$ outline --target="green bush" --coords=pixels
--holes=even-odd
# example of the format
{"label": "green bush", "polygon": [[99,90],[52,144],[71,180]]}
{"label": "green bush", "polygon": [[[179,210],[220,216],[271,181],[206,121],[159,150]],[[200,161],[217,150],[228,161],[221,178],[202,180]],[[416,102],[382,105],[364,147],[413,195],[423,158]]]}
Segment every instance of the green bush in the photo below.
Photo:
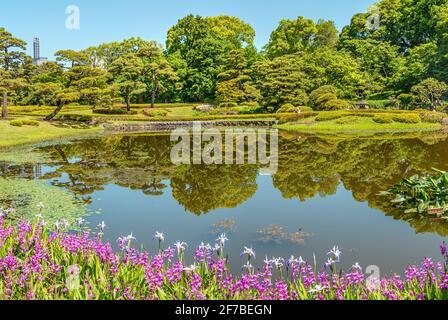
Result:
{"label": "green bush", "polygon": [[240,113],[238,109],[235,107],[224,107],[222,108],[218,108],[213,110],[208,113],[211,115],[236,115]]}
{"label": "green bush", "polygon": [[447,117],[447,115],[443,113],[435,112],[422,112],[418,115],[420,116],[422,122],[429,123],[441,123],[443,118]]}
{"label": "green bush", "polygon": [[348,116],[346,117],[340,118],[335,121],[338,124],[351,124],[357,122],[360,118],[361,117],[353,116]]}
{"label": "green bush", "polygon": [[315,111],[310,107],[306,106],[300,106],[297,108],[301,111],[299,112],[311,112]]}
{"label": "green bush", "polygon": [[221,103],[217,106],[220,108],[233,108],[238,106],[239,105],[235,102],[224,102],[226,103]]}
{"label": "green bush", "polygon": [[389,114],[376,114],[373,119],[374,122],[381,124],[391,123],[395,120],[393,120],[393,115]]}
{"label": "green bush", "polygon": [[279,117],[278,118],[279,124],[289,123],[294,122],[296,122],[300,120],[316,116],[319,113],[315,112],[304,112],[299,114],[300,113],[291,114],[287,115],[283,114]]}
{"label": "green bush", "polygon": [[70,114],[69,113],[65,114],[57,115],[56,120],[67,121],[90,122],[93,120],[93,116],[92,115],[74,114]]}
{"label": "green bush", "polygon": [[334,86],[330,85],[326,85],[318,88],[311,92],[309,96],[310,103],[312,107],[319,107],[319,101],[318,101],[320,97],[326,94],[333,94],[337,99],[337,90]]}
{"label": "green bush", "polygon": [[411,123],[416,124],[414,123],[419,123],[422,121],[420,116],[417,114],[395,114],[393,117],[393,121],[403,123]]}
{"label": "green bush", "polygon": [[168,111],[164,110],[144,110],[143,113],[145,116],[152,117],[166,117],[168,113]]}
{"label": "green bush", "polygon": [[241,106],[246,107],[258,107],[260,106],[258,102],[254,101],[250,101],[252,102],[247,102],[241,103]]}
{"label": "green bush", "polygon": [[374,109],[385,109],[387,104],[389,103],[389,100],[368,100],[367,102],[369,106],[369,108]]}
{"label": "green bush", "polygon": [[38,121],[34,120],[27,119],[23,119],[22,121],[23,125],[34,126],[38,126],[41,124]]}
{"label": "green bush", "polygon": [[110,108],[108,109],[97,109],[93,110],[93,113],[98,114],[114,115],[133,114],[137,114],[137,111],[130,110],[132,111],[128,112],[126,108]]}
{"label": "green bush", "polygon": [[337,110],[344,110],[349,108],[350,106],[351,105],[347,102],[343,100],[337,99],[332,99],[334,100],[329,100],[324,103],[323,105],[323,109],[328,111]]}
{"label": "green bush", "polygon": [[339,99],[338,98],[335,94],[331,93],[325,93],[318,97],[316,101],[316,106],[317,104],[318,108],[323,109],[325,104],[330,101],[335,100]]}
{"label": "green bush", "polygon": [[21,120],[12,120],[8,123],[12,126],[21,127],[23,126],[23,121]]}
{"label": "green bush", "polygon": [[328,121],[338,119],[346,116],[351,114],[344,112],[335,112],[329,111],[331,112],[323,112],[319,113],[317,117],[314,119],[317,121]]}
{"label": "green bush", "polygon": [[277,113],[293,113],[297,112],[297,109],[299,109],[292,104],[288,103],[283,105],[277,110]]}

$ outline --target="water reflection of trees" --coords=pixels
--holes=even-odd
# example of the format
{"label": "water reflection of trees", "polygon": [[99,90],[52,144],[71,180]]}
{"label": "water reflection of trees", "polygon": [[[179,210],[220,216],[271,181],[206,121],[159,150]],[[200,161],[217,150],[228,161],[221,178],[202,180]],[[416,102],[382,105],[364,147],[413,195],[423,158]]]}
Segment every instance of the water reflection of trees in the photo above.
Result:
{"label": "water reflection of trees", "polygon": [[418,232],[436,232],[442,235],[448,235],[448,223],[441,221],[434,221],[425,217],[413,215],[406,215],[402,212],[395,210],[384,198],[377,195],[380,191],[388,189],[403,177],[409,177],[415,174],[422,174],[430,172],[433,167],[448,171],[448,138],[430,138],[426,136],[424,139],[417,138],[411,139],[325,139],[317,137],[292,137],[282,141],[279,157],[279,170],[273,178],[274,186],[280,190],[285,198],[297,198],[304,201],[317,195],[325,196],[335,194],[338,186],[342,183],[345,189],[350,190],[356,200],[362,202],[367,201],[370,207],[377,208],[396,219],[407,221]]}
{"label": "water reflection of trees", "polygon": [[[215,209],[236,207],[252,197],[257,189],[256,179],[258,167],[251,165],[185,165],[177,166],[171,163],[170,154],[173,145],[168,136],[156,135],[152,136],[117,136],[88,140],[83,140],[59,146],[45,146],[40,149],[49,156],[54,170],[41,177],[51,180],[54,185],[70,190],[87,201],[91,201],[90,197],[93,192],[104,189],[106,185],[113,184],[143,192],[151,196],[163,195],[171,185],[172,195],[187,211],[197,214],[207,213]],[[384,199],[377,196],[378,191],[387,189],[403,177],[429,172],[433,167],[448,170],[448,140],[444,137],[431,137],[400,139],[393,137],[383,139],[375,138],[341,138],[292,135],[281,137],[279,148],[279,171],[272,177],[274,186],[288,199],[296,198],[303,202],[318,195],[325,196],[334,194],[341,183],[346,189],[351,191],[355,199],[362,202],[367,201],[371,207],[377,208],[396,219],[408,221],[417,232],[437,232],[444,235],[448,234],[448,226],[442,222],[406,215],[393,209]],[[18,176],[32,179],[36,177],[36,165],[15,165],[0,163],[0,176]]]}

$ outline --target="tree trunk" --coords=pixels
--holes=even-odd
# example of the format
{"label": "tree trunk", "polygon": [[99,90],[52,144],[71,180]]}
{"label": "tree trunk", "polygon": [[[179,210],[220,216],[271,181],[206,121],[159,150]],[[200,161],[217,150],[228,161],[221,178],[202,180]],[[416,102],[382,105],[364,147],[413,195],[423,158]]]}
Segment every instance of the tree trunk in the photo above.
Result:
{"label": "tree trunk", "polygon": [[151,104],[151,108],[154,108],[156,95],[157,91],[158,90],[154,89],[152,91]]}
{"label": "tree trunk", "polygon": [[2,106],[2,118],[6,119],[7,117],[8,119],[8,99],[7,92],[5,92],[3,93]]}
{"label": "tree trunk", "polygon": [[57,108],[48,116],[45,118],[43,119],[46,121],[50,121],[60,112],[63,107],[65,103],[63,102],[58,102]]}
{"label": "tree trunk", "polygon": [[130,95],[127,95],[126,100],[127,113],[128,112],[132,111],[131,110]]}
{"label": "tree trunk", "polygon": [[152,75],[152,83],[153,87],[151,101],[151,108],[154,108],[156,95],[157,93],[157,89],[158,85],[156,77],[156,73],[154,72]]}

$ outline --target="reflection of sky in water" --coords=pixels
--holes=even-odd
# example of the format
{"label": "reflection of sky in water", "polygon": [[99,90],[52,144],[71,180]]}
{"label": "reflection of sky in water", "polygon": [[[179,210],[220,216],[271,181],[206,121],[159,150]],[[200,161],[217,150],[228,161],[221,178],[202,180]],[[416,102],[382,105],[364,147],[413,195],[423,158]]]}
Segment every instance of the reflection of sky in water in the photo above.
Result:
{"label": "reflection of sky in water", "polygon": [[[139,242],[154,251],[158,245],[150,240],[156,230],[165,232],[167,244],[171,244],[178,240],[186,241],[190,246],[188,251],[192,253],[195,246],[202,241],[213,243],[217,236],[210,231],[217,229],[214,225],[230,219],[236,220],[234,228],[229,234],[230,241],[226,252],[231,256],[232,266],[235,270],[240,267],[239,255],[243,246],[253,246],[257,253],[257,262],[260,266],[265,255],[289,257],[291,255],[302,256],[311,262],[314,252],[319,262],[323,263],[327,252],[334,245],[339,245],[343,252],[343,266],[347,268],[357,261],[362,265],[379,265],[383,272],[400,271],[409,263],[415,262],[426,256],[438,257],[438,246],[443,239],[437,235],[425,234],[417,235],[407,222],[394,220],[378,210],[369,208],[367,204],[356,202],[349,191],[340,186],[336,195],[323,198],[317,197],[302,203],[297,200],[287,200],[282,197],[279,191],[273,188],[271,178],[266,176],[258,176],[258,192],[243,204],[234,209],[220,209],[199,217],[187,212],[171,196],[171,189],[167,190],[164,195],[157,197],[147,197],[140,191],[133,191],[113,185],[106,186],[105,190],[96,192],[93,198],[102,201],[93,201],[92,209],[103,209],[104,214],[92,216],[89,220],[93,226],[105,219],[108,226],[106,234],[107,240],[114,241],[120,236],[133,232]],[[260,230],[273,225],[282,226],[289,234],[299,230],[312,235],[304,238],[304,244],[298,244],[292,241],[260,241]]]}

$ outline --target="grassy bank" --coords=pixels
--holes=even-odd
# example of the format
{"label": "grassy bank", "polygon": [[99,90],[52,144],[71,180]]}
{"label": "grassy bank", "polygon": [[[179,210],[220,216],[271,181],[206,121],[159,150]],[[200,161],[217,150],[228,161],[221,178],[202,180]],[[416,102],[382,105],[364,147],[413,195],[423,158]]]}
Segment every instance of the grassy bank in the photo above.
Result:
{"label": "grassy bank", "polygon": [[58,127],[51,123],[45,122],[39,122],[39,126],[25,126],[19,127],[10,125],[10,121],[0,121],[0,147],[6,147],[30,143],[34,143],[59,138],[79,135],[89,133],[100,132],[101,128],[93,128],[79,129],[68,127]]}
{"label": "grassy bank", "polygon": [[[159,248],[158,254],[150,256],[148,252],[134,249],[132,243],[134,239],[132,235],[118,239],[121,252],[114,252],[110,243],[104,243],[101,239],[105,225],[99,225],[100,234],[90,234],[86,232],[68,233],[63,230],[71,227],[63,221],[58,222],[58,232],[52,233],[41,222],[34,224],[23,222],[16,226],[8,224],[1,216],[8,216],[12,211],[0,210],[0,300],[46,300],[50,299],[89,300],[205,300],[316,300],[443,300],[448,298],[448,275],[446,271],[446,261],[448,257],[445,246],[440,247],[445,261],[437,263],[427,258],[419,265],[410,266],[404,271],[405,277],[393,275],[379,279],[368,280],[357,263],[346,273],[337,269],[342,253],[336,246],[329,253],[329,262],[322,268],[293,257],[287,259],[277,258],[254,264],[255,252],[250,248],[245,248],[242,254],[243,274],[230,274],[226,259],[225,244],[228,239],[223,235],[217,240],[216,249],[209,245],[202,245],[196,248],[194,256],[195,265],[187,266],[183,261],[188,245],[180,242],[163,250],[164,234],[156,233],[154,246]],[[264,265],[256,272],[258,264]]]}
{"label": "grassy bank", "polygon": [[311,116],[300,119],[288,118],[280,122],[284,122],[276,127],[287,131],[310,132],[330,132],[339,133],[348,132],[357,133],[380,132],[399,132],[422,131],[433,131],[442,129],[441,119],[443,115],[437,114],[438,119],[431,115],[427,116],[424,113],[421,117],[418,113],[412,112],[403,112],[397,113],[387,112],[379,113],[358,111],[356,112],[331,112],[319,113],[317,116],[313,114]]}

